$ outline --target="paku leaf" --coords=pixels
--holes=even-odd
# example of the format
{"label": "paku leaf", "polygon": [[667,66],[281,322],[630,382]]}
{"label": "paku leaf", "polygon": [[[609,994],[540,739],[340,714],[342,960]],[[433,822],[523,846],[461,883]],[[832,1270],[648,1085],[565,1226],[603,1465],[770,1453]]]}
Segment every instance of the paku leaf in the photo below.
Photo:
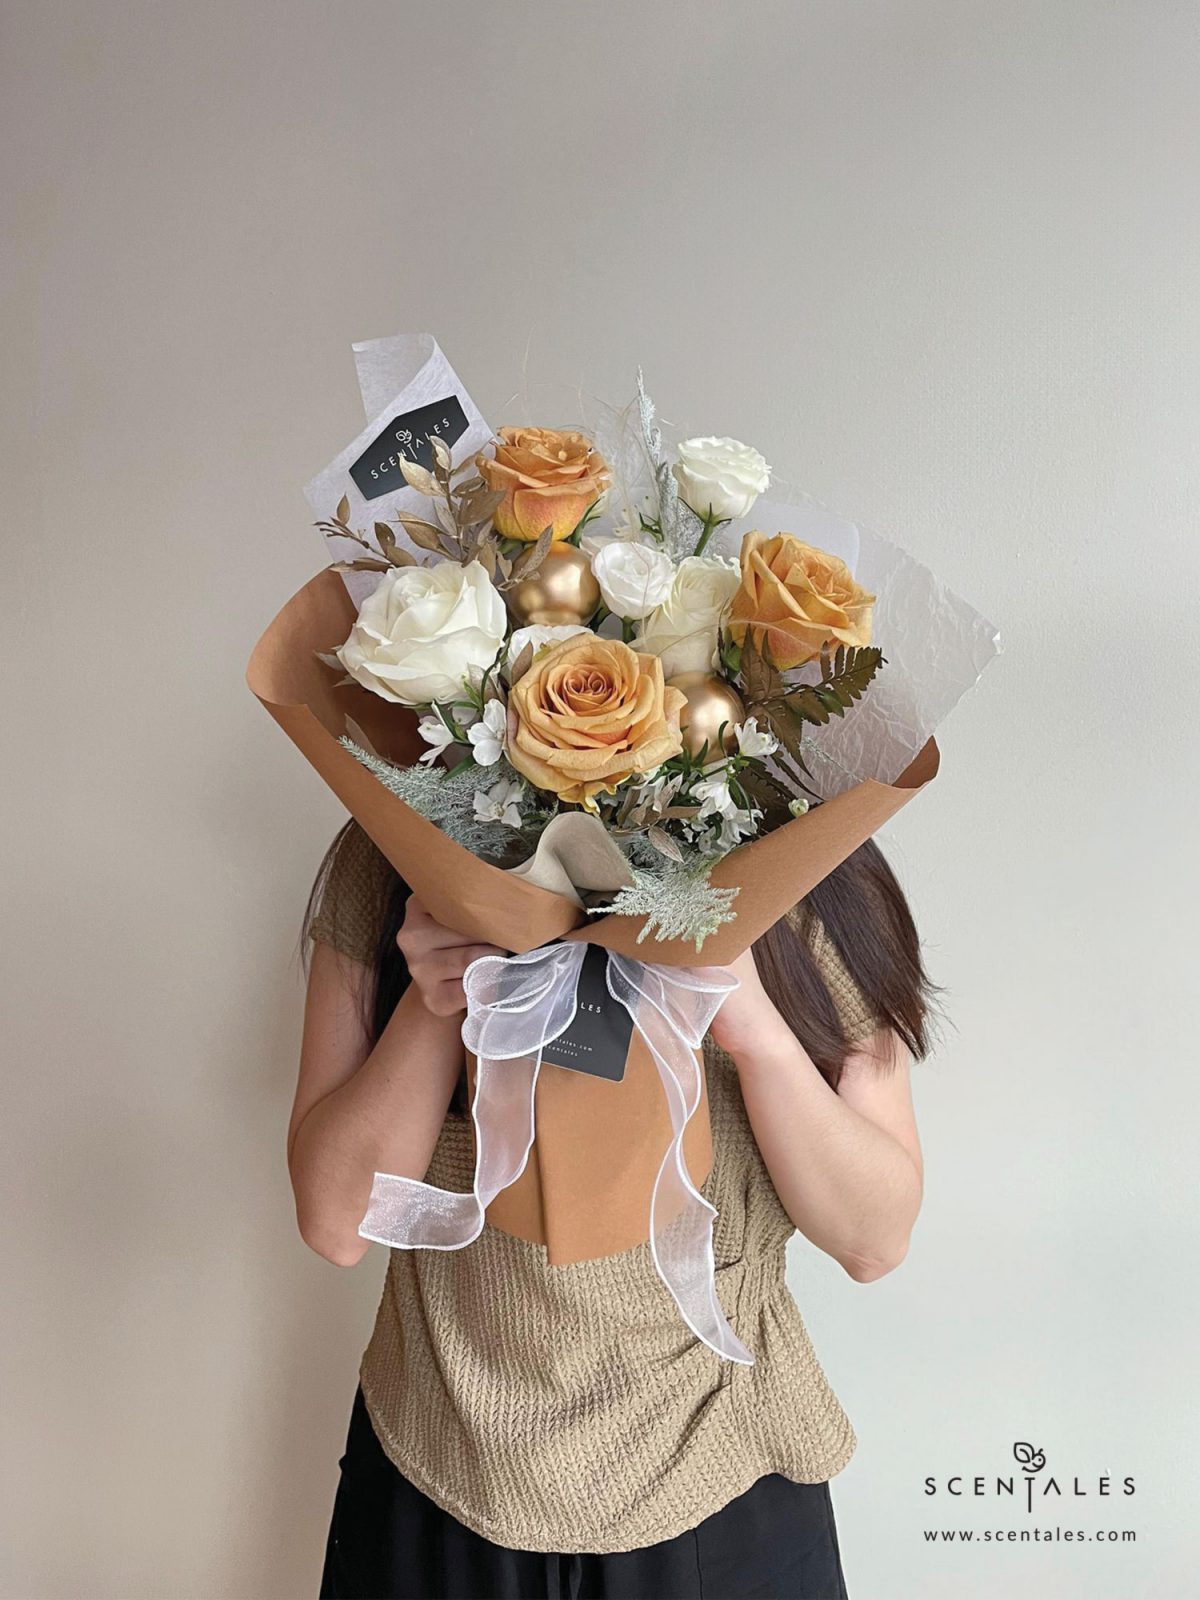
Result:
{"label": "paku leaf", "polygon": [[875,647],[855,648],[840,647],[832,663],[824,662],[828,670],[822,681],[814,685],[805,685],[785,691],[783,698],[788,711],[796,718],[821,727],[835,715],[841,717],[864,693],[885,661],[881,650]]}

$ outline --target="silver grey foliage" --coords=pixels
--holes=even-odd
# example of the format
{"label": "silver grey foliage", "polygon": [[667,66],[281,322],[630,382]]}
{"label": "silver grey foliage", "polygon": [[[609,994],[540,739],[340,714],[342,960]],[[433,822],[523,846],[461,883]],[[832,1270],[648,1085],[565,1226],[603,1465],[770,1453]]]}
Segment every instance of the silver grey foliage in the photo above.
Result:
{"label": "silver grey foliage", "polygon": [[592,915],[614,914],[646,919],[637,939],[640,945],[652,932],[657,941],[679,938],[692,941],[698,953],[705,940],[722,925],[736,920],[731,905],[738,892],[737,888],[716,888],[709,881],[712,862],[673,863],[664,859],[653,869],[632,866],[634,884],[620,889],[610,906],[589,909]]}
{"label": "silver grey foliage", "polygon": [[645,388],[643,372],[639,366],[637,374],[638,410],[643,438],[655,479],[659,504],[659,522],[664,550],[675,562],[693,553],[702,527],[700,522],[679,499],[677,482],[663,451],[662,436],[656,421],[656,409]]}

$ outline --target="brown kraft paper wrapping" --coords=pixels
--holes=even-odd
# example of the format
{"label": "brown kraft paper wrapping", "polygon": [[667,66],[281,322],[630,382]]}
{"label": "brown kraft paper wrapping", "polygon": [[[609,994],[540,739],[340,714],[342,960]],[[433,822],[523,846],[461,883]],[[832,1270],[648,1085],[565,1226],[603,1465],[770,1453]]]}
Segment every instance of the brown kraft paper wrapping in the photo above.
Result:
{"label": "brown kraft paper wrapping", "polygon": [[[561,938],[583,939],[637,960],[670,966],[728,965],[884,824],[938,772],[939,754],[932,739],[893,785],[867,780],[720,861],[711,875],[714,886],[737,887],[736,918],[707,939],[699,956],[690,941],[649,939],[639,946],[640,919],[612,916],[587,918],[577,905],[475,858],[389,792],[338,741],[349,719],[358,724],[380,754],[403,765],[422,751],[415,716],[356,685],[336,686],[332,671],[316,657],[343,644],[356,617],[355,606],[336,571],[328,567],[302,588],[276,617],[256,645],[247,670],[248,686],[436,919],[468,938],[520,953]],[[536,1102],[536,1138],[525,1173],[487,1208],[488,1224],[546,1247],[551,1264],[564,1264],[628,1250],[647,1240],[651,1190],[670,1137],[669,1119],[655,1065],[635,1029],[624,1079],[617,1083],[549,1065],[540,1074]],[[685,1137],[685,1158],[697,1188],[712,1166],[708,1103],[703,1098]]]}

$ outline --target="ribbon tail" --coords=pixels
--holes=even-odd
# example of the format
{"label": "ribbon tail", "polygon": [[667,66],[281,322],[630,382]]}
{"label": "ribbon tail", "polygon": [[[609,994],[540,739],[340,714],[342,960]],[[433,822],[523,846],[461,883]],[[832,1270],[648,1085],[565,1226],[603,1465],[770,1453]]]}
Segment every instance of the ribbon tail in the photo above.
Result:
{"label": "ribbon tail", "polygon": [[486,1210],[498,1193],[523,1173],[534,1139],[534,1102],[541,1061],[540,1048],[535,1057],[499,1062],[482,1056],[478,1061],[472,1107],[476,1144],[476,1160],[471,1193],[443,1190],[417,1179],[376,1172],[367,1211],[358,1230],[360,1236],[394,1248],[452,1250],[471,1244],[482,1232]]}
{"label": "ribbon tail", "polygon": [[[660,1077],[672,1125],[672,1138],[660,1166],[651,1199],[650,1244],[655,1267],[689,1329],[721,1358],[751,1366],[755,1358],[730,1327],[716,1292],[713,1224],[718,1212],[693,1185],[683,1153],[684,1136],[701,1098],[701,1069],[695,1053],[721,1001],[734,985],[723,973],[677,972],[665,983],[662,971],[610,953],[608,987],[626,1008],[649,1048]],[[690,1014],[681,1008],[686,1001]]]}
{"label": "ribbon tail", "polygon": [[414,1178],[376,1172],[367,1209],[358,1231],[361,1237],[399,1249],[459,1250],[473,1242],[483,1230],[487,1206],[524,1171],[535,1136],[535,1098],[544,1044],[564,1029],[574,1015],[577,977],[584,950],[577,946],[546,946],[513,958],[484,957],[472,963],[463,977],[469,1012],[463,1026],[464,1043],[478,1055],[472,1106],[476,1156],[471,1193],[444,1190]]}

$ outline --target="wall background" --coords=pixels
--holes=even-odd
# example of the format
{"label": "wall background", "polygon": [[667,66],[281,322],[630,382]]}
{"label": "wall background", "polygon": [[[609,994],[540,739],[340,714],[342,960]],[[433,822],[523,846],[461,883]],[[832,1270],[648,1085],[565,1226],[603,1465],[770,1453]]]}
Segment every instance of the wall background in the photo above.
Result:
{"label": "wall background", "polygon": [[[313,1591],[348,1407],[383,1261],[341,1275],[304,1251],[291,1225],[282,1144],[299,1030],[296,921],[339,809],[242,688],[243,663],[262,625],[322,560],[299,488],[361,425],[350,340],[405,329],[433,329],[490,419],[504,421],[521,374],[624,399],[641,361],[665,418],[749,439],[819,499],[896,537],[1003,626],[1008,653],[944,729],[944,777],[888,834],[955,1024],[917,1080],[929,1171],[927,1209],[906,1268],[866,1290],[810,1250],[796,1252],[793,1286],[861,1440],[835,1489],[856,1600],[1192,1595],[1196,1417],[1194,1092],[1198,311],[1196,15],[1184,0],[901,0],[469,5],[4,0],[0,154],[10,247],[4,281],[6,816],[7,1260],[4,1595],[282,1600]],[[927,1545],[924,1527],[1025,1527],[1004,1502],[927,1500],[925,1475],[1009,1473],[1015,1439],[1041,1446],[1063,1482],[1136,1474],[1135,1500],[1070,1500],[1038,1526],[1137,1528],[1137,1545]]]}

